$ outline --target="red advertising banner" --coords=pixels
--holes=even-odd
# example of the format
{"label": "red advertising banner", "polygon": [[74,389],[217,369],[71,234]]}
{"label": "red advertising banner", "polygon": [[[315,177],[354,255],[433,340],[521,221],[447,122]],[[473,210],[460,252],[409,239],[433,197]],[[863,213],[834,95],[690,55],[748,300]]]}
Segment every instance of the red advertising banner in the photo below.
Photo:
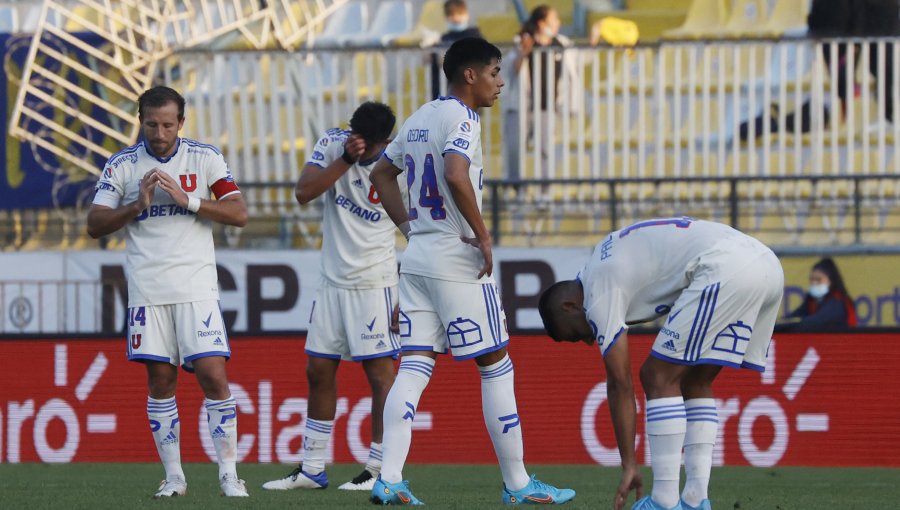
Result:
{"label": "red advertising banner", "polygon": [[[900,334],[778,335],[770,351],[769,368],[765,374],[724,368],[715,386],[719,412],[720,438],[716,447],[716,465],[900,466],[900,377],[893,365],[900,356]],[[126,361],[124,340],[59,340],[0,341],[0,462],[152,462],[157,460],[145,413],[146,377],[142,365]],[[509,350],[515,366],[518,404],[525,440],[526,462],[619,464],[608,413],[602,361],[596,348],[580,344],[557,344],[543,337],[514,337]],[[233,393],[238,403],[241,462],[298,462],[308,396],[302,338],[232,338],[233,358],[227,365]],[[456,362],[441,356],[417,413],[410,463],[494,463],[494,455],[481,416],[479,375],[472,361]],[[364,462],[370,437],[369,389],[361,368],[346,362],[339,371],[339,404],[332,445],[334,462]],[[201,393],[192,375],[182,372],[177,396],[182,426],[182,453],[184,461],[207,461],[215,454],[207,433]],[[629,339],[635,373],[648,352],[652,336],[635,336]],[[643,435],[643,396],[638,394],[638,454],[647,458],[646,439]]]}

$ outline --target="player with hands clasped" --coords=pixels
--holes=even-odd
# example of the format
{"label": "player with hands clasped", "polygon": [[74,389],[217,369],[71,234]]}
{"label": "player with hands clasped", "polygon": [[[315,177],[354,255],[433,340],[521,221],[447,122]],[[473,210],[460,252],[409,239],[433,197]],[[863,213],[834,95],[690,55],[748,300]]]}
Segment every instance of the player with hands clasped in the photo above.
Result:
{"label": "player with hands clasped", "polygon": [[88,232],[94,239],[126,228],[127,240],[125,273],[128,281],[127,338],[127,359],[145,364],[148,375],[147,411],[151,432],[167,476],[154,497],[185,495],[187,486],[180,460],[180,421],[175,395],[179,365],[195,374],[204,394],[210,435],[219,464],[219,482],[224,496],[249,496],[237,473],[237,407],[229,389],[225,366],[232,353],[219,303],[217,276],[211,222],[242,227],[247,223],[247,207],[220,151],[213,146],[177,136],[184,122],[184,98],[168,87],[155,87],[143,93],[138,100],[139,119],[143,141],[112,156],[104,167],[88,217]]}
{"label": "player with hands clasped", "polygon": [[[492,242],[481,215],[483,168],[478,108],[493,106],[504,84],[500,74],[501,51],[483,39],[467,38],[455,42],[444,55],[443,70],[449,82],[449,94],[423,105],[406,121],[371,174],[371,180],[392,220],[410,239],[403,256],[400,279],[400,334],[403,353],[398,373],[384,407],[384,457],[381,475],[372,489],[372,501],[381,504],[421,504],[401,476],[411,444],[412,425],[420,399],[431,377],[437,354],[450,351],[455,359],[474,359],[481,375],[482,405],[485,423],[499,461],[504,485],[502,500],[508,504],[561,504],[576,496],[571,489],[558,489],[529,476],[524,467],[522,433],[513,384],[513,366],[506,349],[509,340],[500,298],[492,277]],[[396,178],[402,174],[408,189],[408,200],[404,201]]]}
{"label": "player with hands clasped", "polygon": [[[548,335],[556,341],[598,343],[606,367],[608,400],[623,470],[614,501],[615,510],[623,509],[631,490],[638,496],[632,510],[710,510],[708,487],[718,423],[712,384],[723,365],[765,371],[768,348],[782,298],[784,277],[778,257],[759,241],[723,224],[686,218],[665,218],[640,222],[610,234],[595,249],[593,255],[575,280],[558,282],[542,293],[538,307]],[[667,316],[639,375],[646,397],[646,428],[654,477],[651,495],[642,497],[643,486],[635,454],[636,407],[626,332],[629,326]],[[682,446],[687,481],[679,497],[679,486]]]}
{"label": "player with hands clasped", "polygon": [[395,252],[395,226],[384,211],[377,194],[369,181],[369,173],[383,153],[395,124],[395,117],[389,107],[380,103],[368,102],[359,106],[350,120],[351,131],[331,129],[318,141],[297,182],[295,194],[299,203],[304,204],[322,195],[324,199],[322,262],[322,281],[313,305],[305,350],[308,357],[306,372],[309,385],[309,401],[304,433],[302,462],[283,479],[266,482],[262,487],[269,490],[318,489],[328,487],[325,464],[334,423],[337,400],[336,375],[341,360],[360,361],[372,390],[372,440],[365,469],[355,478],[341,485],[338,489],[370,491],[380,471],[382,456],[382,413],[385,399],[394,380],[394,361],[400,349],[399,339],[392,329],[392,321],[397,304],[397,266]]}

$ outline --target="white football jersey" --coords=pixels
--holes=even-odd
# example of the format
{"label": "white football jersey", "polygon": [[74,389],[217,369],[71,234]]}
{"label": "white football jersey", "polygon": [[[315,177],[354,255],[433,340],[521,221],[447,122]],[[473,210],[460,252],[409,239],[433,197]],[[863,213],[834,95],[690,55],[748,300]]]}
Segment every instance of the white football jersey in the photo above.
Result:
{"label": "white football jersey", "polygon": [[460,282],[492,282],[492,277],[476,278],[484,260],[479,250],[461,241],[459,236],[474,237],[474,233],[456,206],[445,178],[443,155],[451,152],[460,154],[470,161],[469,174],[479,209],[481,211],[483,170],[480,116],[456,98],[443,96],[422,106],[404,123],[393,142],[387,148],[385,155],[395,166],[402,169],[407,183],[410,224],[411,228],[409,245],[403,256],[401,272]]}
{"label": "white football jersey", "polygon": [[[128,283],[129,306],[160,305],[219,299],[211,222],[179,206],[167,192],[157,187],[150,206],[126,226],[127,243],[125,271]],[[220,151],[214,146],[179,137],[175,153],[167,158],[156,158],[141,142],[114,155],[109,159],[97,184],[93,203],[112,208],[138,200],[140,179],[155,167],[174,177],[188,195],[202,199],[221,199],[239,191]]]}
{"label": "white football jersey", "polygon": [[668,314],[677,298],[693,279],[701,277],[714,282],[724,279],[742,267],[740,260],[745,257],[753,257],[770,250],[759,241],[724,224],[682,217],[647,220],[640,222],[610,234],[596,246],[590,259],[578,276],[584,288],[584,308],[598,344],[604,355],[629,325],[649,321]]}
{"label": "white football jersey", "polygon": [[[322,271],[324,278],[337,287],[353,289],[381,288],[396,285],[398,281],[394,237],[396,228],[384,209],[369,179],[369,174],[381,155],[369,161],[360,161],[350,167],[324,194],[324,208],[322,258]],[[351,132],[335,128],[327,131],[324,137],[318,141],[307,163],[325,168],[343,155],[345,141]]]}

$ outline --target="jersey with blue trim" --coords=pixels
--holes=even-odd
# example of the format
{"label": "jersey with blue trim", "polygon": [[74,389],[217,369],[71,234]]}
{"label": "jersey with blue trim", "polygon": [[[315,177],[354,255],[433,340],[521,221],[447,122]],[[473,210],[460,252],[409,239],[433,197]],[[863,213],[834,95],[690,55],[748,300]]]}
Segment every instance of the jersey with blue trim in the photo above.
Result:
{"label": "jersey with blue trim", "polygon": [[[211,222],[177,205],[168,193],[157,187],[149,207],[125,227],[127,241],[125,271],[128,283],[129,306],[159,305],[219,299],[218,282]],[[142,142],[113,155],[106,164],[95,189],[94,204],[113,208],[138,200],[140,180],[149,171],[156,167],[172,176],[188,195],[202,199],[219,199],[240,192],[221,153],[216,147],[180,137],[174,154],[167,158],[156,158]]]}
{"label": "jersey with blue trim", "polygon": [[704,278],[712,282],[721,281],[741,268],[729,263],[729,254],[736,250],[746,253],[756,250],[769,251],[761,242],[724,224],[682,217],[655,219],[640,222],[610,234],[596,246],[590,259],[578,276],[584,291],[584,309],[598,345],[604,355],[629,325],[653,320],[667,314],[681,293],[695,278]]}
{"label": "jersey with blue trim", "polygon": [[[395,244],[395,226],[385,211],[369,179],[369,174],[381,155],[369,161],[360,161],[353,165],[323,194],[324,204],[322,259],[322,276],[334,286],[352,289],[380,288],[396,285],[398,281]],[[350,132],[336,128],[328,130],[316,144],[306,164],[324,168],[341,157]]]}
{"label": "jersey with blue trim", "polygon": [[474,233],[457,207],[445,178],[444,155],[450,153],[460,154],[470,162],[469,175],[480,212],[482,205],[482,185],[483,171],[480,117],[455,97],[441,97],[422,106],[404,122],[397,136],[385,151],[385,155],[394,165],[402,170],[407,184],[410,225],[410,243],[402,258],[401,272],[458,282],[483,282],[492,281],[491,277],[476,278],[484,261],[479,250],[460,241],[460,236],[474,238]]}

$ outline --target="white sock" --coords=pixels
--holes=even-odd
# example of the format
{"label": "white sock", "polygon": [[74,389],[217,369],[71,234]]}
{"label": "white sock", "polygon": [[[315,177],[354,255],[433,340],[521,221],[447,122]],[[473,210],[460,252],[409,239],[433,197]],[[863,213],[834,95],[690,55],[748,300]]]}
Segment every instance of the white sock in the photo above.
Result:
{"label": "white sock", "polygon": [[435,360],[426,356],[413,356],[402,356],[398,373],[385,402],[383,425],[383,464],[381,470],[381,479],[389,483],[397,483],[402,481],[402,471],[411,445],[412,425],[419,400],[431,377],[434,368]]}
{"label": "white sock", "polygon": [[373,442],[370,445],[369,454],[365,468],[376,477],[380,474],[382,466],[382,444]]}
{"label": "white sock", "polygon": [[168,399],[155,399],[148,396],[147,403],[147,412],[152,434],[155,442],[160,459],[164,467],[167,480],[177,476],[185,479],[181,464],[180,447],[180,423],[175,396]]}
{"label": "white sock", "polygon": [[204,399],[204,403],[207,410],[209,431],[216,451],[219,467],[219,479],[228,474],[236,475],[237,449],[237,423],[236,402],[231,396],[223,400]]}
{"label": "white sock", "polygon": [[667,509],[674,507],[679,503],[679,482],[681,462],[681,452],[684,441],[686,426],[686,417],[683,397],[656,398],[647,402],[647,421],[646,428],[651,454],[651,463],[653,474],[653,481],[651,497],[658,504]]}
{"label": "white sock", "polygon": [[684,447],[686,482],[681,498],[690,506],[698,507],[703,500],[708,498],[708,488],[712,463],[713,451],[716,439],[718,426],[717,413],[714,398],[698,398],[685,401],[687,423]]}
{"label": "white sock", "polygon": [[305,428],[303,442],[303,455],[302,459],[303,471],[312,475],[317,475],[324,471],[328,444],[332,433],[334,420],[318,420],[307,418]]}
{"label": "white sock", "polygon": [[513,365],[507,354],[501,361],[485,367],[478,367],[481,374],[482,402],[483,416],[498,459],[504,483],[507,488],[514,491],[524,488],[531,481],[523,463],[524,451],[521,426],[517,410],[514,388],[514,374]]}

